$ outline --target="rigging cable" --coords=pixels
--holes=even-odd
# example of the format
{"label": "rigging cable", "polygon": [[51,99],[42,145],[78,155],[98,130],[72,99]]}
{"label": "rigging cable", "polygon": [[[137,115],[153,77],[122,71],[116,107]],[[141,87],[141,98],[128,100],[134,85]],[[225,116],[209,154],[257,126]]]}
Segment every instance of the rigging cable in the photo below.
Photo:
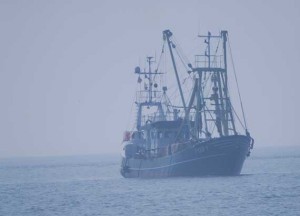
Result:
{"label": "rigging cable", "polygon": [[[165,44],[164,42],[162,48],[159,59],[157,66],[155,70],[155,73],[156,73],[157,73],[160,66],[161,61],[163,57]],[[154,80],[156,76],[156,74],[154,76]]]}
{"label": "rigging cable", "polygon": [[247,130],[247,125],[245,116],[244,111],[244,110],[241,97],[239,86],[238,84],[236,72],[234,62],[233,60],[231,47],[229,38],[228,36],[228,41],[230,53],[231,60],[233,68],[234,75],[238,91],[238,92],[240,103],[241,108],[244,122],[245,128],[246,132]]}
{"label": "rigging cable", "polygon": [[232,109],[233,110],[235,115],[239,121],[239,122],[243,128],[244,129],[246,130],[246,128],[243,124],[236,112],[234,108],[231,104],[230,102],[230,105]]}
{"label": "rigging cable", "polygon": [[[176,51],[180,57],[181,58],[184,60],[185,60],[186,63],[190,63],[189,59],[187,57],[184,53],[178,41],[177,41],[175,36],[173,36],[173,40],[175,43],[175,47]],[[177,50],[178,48],[178,52]],[[180,52],[180,56],[179,54]]]}
{"label": "rigging cable", "polygon": [[[186,70],[189,71],[189,69],[185,62],[183,58],[185,57],[181,56],[180,52],[175,46],[175,50],[178,56]],[[188,60],[187,62],[189,62]],[[177,47],[177,44],[176,45]]]}

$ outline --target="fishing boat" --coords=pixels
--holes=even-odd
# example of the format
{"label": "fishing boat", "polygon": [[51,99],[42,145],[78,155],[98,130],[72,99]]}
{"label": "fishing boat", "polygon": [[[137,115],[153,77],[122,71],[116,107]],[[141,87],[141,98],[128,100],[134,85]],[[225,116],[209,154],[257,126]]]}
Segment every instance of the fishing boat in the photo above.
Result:
{"label": "fishing boat", "polygon": [[[163,46],[161,55],[169,55],[177,95],[174,100],[168,95],[168,88],[161,80],[166,74],[160,67],[162,57],[158,60],[157,68],[153,70],[153,65],[156,60],[152,57],[147,57],[147,66],[144,70],[137,66],[134,71],[138,78],[137,82],[138,88],[135,104],[137,108],[136,117],[133,130],[126,131],[123,138],[122,149],[121,175],[126,178],[147,178],[189,176],[231,176],[240,175],[245,160],[253,148],[254,140],[249,134],[239,91],[238,92],[243,120],[238,115],[231,102],[228,86],[227,46],[231,49],[228,43],[228,31],[222,31],[217,35],[213,35],[209,32],[205,35],[198,35],[204,46],[203,54],[195,55],[195,60],[192,65],[181,52],[173,34],[170,30],[164,30],[163,35]],[[186,75],[191,84],[184,86],[184,80],[182,80],[182,74]],[[178,66],[178,58],[187,70],[183,72]],[[244,129],[239,133],[236,124],[236,118]]]}

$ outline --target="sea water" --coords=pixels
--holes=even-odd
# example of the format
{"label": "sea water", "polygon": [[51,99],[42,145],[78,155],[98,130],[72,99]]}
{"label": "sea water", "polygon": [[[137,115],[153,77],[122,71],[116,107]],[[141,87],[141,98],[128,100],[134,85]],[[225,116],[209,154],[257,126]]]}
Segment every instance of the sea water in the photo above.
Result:
{"label": "sea water", "polygon": [[120,157],[116,155],[49,157],[18,158],[0,159],[0,216],[34,216],[61,215],[65,216],[120,215],[229,215],[300,215],[300,148],[266,148],[262,149],[254,149],[253,153],[246,161],[241,175],[234,177],[208,177],[144,179],[123,179],[119,173],[120,165]]}

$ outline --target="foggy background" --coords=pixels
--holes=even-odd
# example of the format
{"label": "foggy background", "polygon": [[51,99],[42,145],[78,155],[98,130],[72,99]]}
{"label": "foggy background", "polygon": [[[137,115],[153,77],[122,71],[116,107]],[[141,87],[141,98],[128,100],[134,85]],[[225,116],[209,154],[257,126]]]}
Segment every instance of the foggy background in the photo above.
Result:
{"label": "foggy background", "polygon": [[221,30],[228,30],[249,130],[255,139],[255,147],[268,147],[300,145],[298,139],[300,115],[299,79],[300,45],[300,5],[299,1],[177,1],[68,1],[32,1],[0,0],[0,157],[116,153],[120,152],[120,145],[124,131],[130,128],[133,122],[129,122],[129,115],[133,99],[137,78],[134,74],[134,67],[138,65],[144,66],[144,60],[147,55],[159,54],[162,43],[162,30],[169,29],[173,32],[185,53],[197,45],[194,41],[198,33],[205,34],[209,31],[216,35]]}

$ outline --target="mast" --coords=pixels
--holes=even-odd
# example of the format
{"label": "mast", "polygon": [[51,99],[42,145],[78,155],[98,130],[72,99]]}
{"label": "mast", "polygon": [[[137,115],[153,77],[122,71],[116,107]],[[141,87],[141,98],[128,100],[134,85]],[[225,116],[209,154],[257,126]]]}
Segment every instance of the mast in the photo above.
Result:
{"label": "mast", "polygon": [[175,72],[177,83],[178,85],[181,98],[185,113],[186,115],[187,113],[186,104],[184,98],[181,85],[178,74],[176,65],[172,49],[171,44],[174,46],[170,40],[170,37],[173,35],[171,31],[169,30],[162,31],[164,36],[167,40],[168,45],[172,61],[173,67]]}
{"label": "mast", "polygon": [[[137,91],[136,100],[136,104],[138,109],[137,112],[137,118],[136,122],[137,130],[140,130],[143,125],[150,121],[151,122],[157,120],[165,120],[166,116],[163,110],[162,104],[160,100],[161,98],[161,91],[157,90],[158,84],[154,83],[156,75],[160,75],[164,74],[156,71],[152,73],[152,68],[151,66],[154,61],[153,62],[153,57],[149,56],[147,57],[148,69],[149,70],[141,71],[140,67],[136,67],[135,70],[135,75],[136,73],[139,77],[138,78],[138,82],[140,85],[144,84],[144,88],[139,91]],[[157,107],[158,111],[158,116],[148,115],[143,116],[144,113],[142,109],[146,107],[148,110],[152,107]],[[144,83],[142,78],[140,77],[144,75]],[[164,92],[166,91],[165,89]]]}
{"label": "mast", "polygon": [[[195,55],[195,68],[190,64],[187,66],[195,72],[194,81],[194,85],[188,105],[186,104],[181,85],[173,52],[173,48],[176,48],[175,43],[171,41],[172,33],[170,30],[163,31],[164,39],[167,41],[179,91],[185,114],[184,123],[187,124],[192,136],[197,139],[201,138],[203,131],[203,126],[205,130],[204,136],[209,139],[214,133],[215,128],[219,136],[227,136],[233,134],[237,134],[235,126],[234,118],[228,90],[227,63],[227,31],[221,31],[220,35],[212,35],[209,31],[207,35],[199,35],[200,38],[205,38],[206,49],[204,55]],[[195,113],[191,114],[191,109],[196,109]],[[220,40],[222,48],[218,49]],[[215,53],[211,53],[214,48],[216,48]],[[214,41],[218,41],[217,46]]]}
{"label": "mast", "polygon": [[195,133],[191,133],[191,125],[190,121],[189,116],[190,111],[193,104],[193,98],[195,98],[197,87],[197,83],[195,83],[194,89],[192,95],[188,108],[186,107],[186,103],[184,97],[180,81],[176,65],[174,57],[172,47],[175,48],[176,47],[174,43],[170,40],[170,37],[173,35],[171,31],[169,30],[164,30],[163,33],[164,39],[167,39],[168,46],[170,53],[174,71],[175,73],[178,86],[182,103],[183,105],[185,115],[184,120],[181,125],[179,131],[181,131],[185,123],[187,125],[189,133],[189,135],[191,134],[195,139]]}
{"label": "mast", "polygon": [[228,85],[227,66],[227,38],[228,32],[226,31],[221,31],[221,36],[223,40],[223,44],[224,62],[224,70],[225,68],[224,74],[220,74],[224,76],[225,76],[224,87],[224,91],[226,107],[225,114],[226,128],[227,126],[225,133],[226,131],[226,135],[228,135],[228,129],[229,131],[228,124],[228,113],[230,117],[230,120],[234,134],[237,134],[234,121],[231,102],[228,95]]}
{"label": "mast", "polygon": [[[199,35],[200,38],[205,38],[204,42],[207,46],[204,55],[195,55],[195,63],[196,67],[191,69],[198,74],[198,83],[199,89],[197,95],[197,102],[195,120],[196,121],[195,126],[197,131],[201,134],[202,126],[202,114],[203,112],[206,133],[206,137],[209,138],[213,131],[208,131],[208,123],[214,123],[219,136],[226,136],[230,135],[230,130],[236,135],[236,130],[228,91],[227,74],[227,52],[226,48],[227,38],[227,31],[221,31],[221,35],[212,35],[209,31],[207,35]],[[216,47],[216,53],[212,55],[211,51],[212,47],[211,43],[212,39],[217,39],[222,41],[222,53],[217,55],[219,43]],[[207,85],[202,85],[203,82],[208,82],[208,78],[203,80],[203,75],[210,78],[212,89],[208,89]],[[204,89],[212,93],[208,97],[203,95]],[[223,59],[223,65],[221,62],[222,57]],[[210,108],[206,107],[210,104]],[[220,62],[217,61],[219,57]]]}
{"label": "mast", "polygon": [[149,85],[148,83],[149,88],[148,86],[149,92],[148,96],[149,98],[148,100],[151,104],[152,100],[152,87],[153,85],[152,80],[151,65],[151,63],[154,61],[150,60],[154,57],[148,56],[147,59],[149,69],[147,70],[149,71],[148,76],[149,76],[148,79],[149,83],[148,81]]}

